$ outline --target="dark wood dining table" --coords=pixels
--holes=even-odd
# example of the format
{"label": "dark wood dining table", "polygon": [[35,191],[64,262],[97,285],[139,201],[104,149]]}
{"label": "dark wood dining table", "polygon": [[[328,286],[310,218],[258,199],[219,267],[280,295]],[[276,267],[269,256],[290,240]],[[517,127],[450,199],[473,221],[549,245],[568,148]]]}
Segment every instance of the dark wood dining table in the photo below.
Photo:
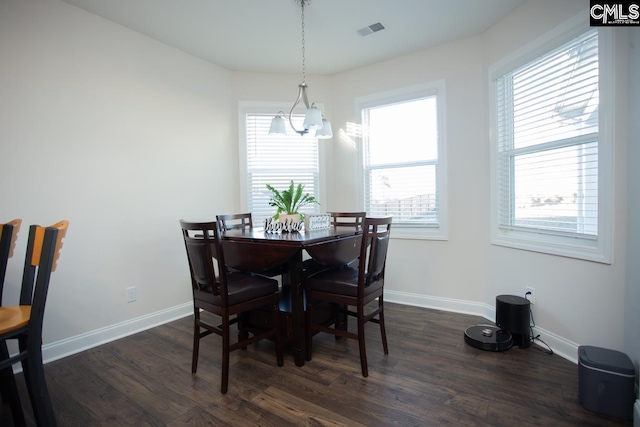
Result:
{"label": "dark wood dining table", "polygon": [[[235,229],[223,232],[222,239],[234,240],[264,246],[264,255],[267,260],[272,259],[274,263],[280,263],[285,267],[283,277],[283,293],[290,297],[290,303],[281,304],[281,311],[291,311],[283,314],[290,316],[291,336],[288,337],[293,349],[294,358],[296,366],[303,366],[305,362],[304,343],[304,317],[303,261],[305,251],[312,258],[322,264],[330,267],[346,263],[357,257],[359,248],[359,237],[362,233],[362,229],[351,226],[339,227],[331,226],[330,228],[295,232],[282,232],[274,233],[266,232],[261,228],[255,228],[243,230]],[[241,264],[241,260],[234,261],[225,259],[226,263],[232,267],[236,264]],[[271,269],[279,266],[272,264]]]}

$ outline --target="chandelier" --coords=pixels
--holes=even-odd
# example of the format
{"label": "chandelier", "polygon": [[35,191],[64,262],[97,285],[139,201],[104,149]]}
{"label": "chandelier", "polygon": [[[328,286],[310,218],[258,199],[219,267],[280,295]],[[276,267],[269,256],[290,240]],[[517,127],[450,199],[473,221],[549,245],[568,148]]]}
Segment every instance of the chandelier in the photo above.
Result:
{"label": "chandelier", "polygon": [[[332,130],[330,122],[325,119],[321,111],[316,107],[314,103],[309,104],[307,93],[305,57],[305,31],[304,14],[305,6],[309,4],[311,0],[295,0],[301,6],[301,29],[302,51],[302,82],[298,86],[298,96],[287,117],[291,128],[297,133],[302,136],[306,134],[311,130],[315,130],[315,134],[316,138],[322,139],[333,138]],[[269,134],[286,134],[285,118],[287,114],[280,110],[272,120]],[[301,101],[306,107],[306,112],[302,130],[296,129],[293,123],[292,118],[293,111]]]}

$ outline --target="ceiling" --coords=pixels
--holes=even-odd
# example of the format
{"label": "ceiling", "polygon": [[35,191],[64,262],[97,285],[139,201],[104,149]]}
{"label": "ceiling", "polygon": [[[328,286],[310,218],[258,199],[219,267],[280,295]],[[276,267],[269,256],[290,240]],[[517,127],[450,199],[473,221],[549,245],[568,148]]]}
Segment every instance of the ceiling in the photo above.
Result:
{"label": "ceiling", "polygon": [[[234,71],[289,73],[300,73],[302,65],[301,26],[301,7],[293,0],[63,0],[78,7],[208,61]],[[312,0],[305,8],[306,69],[308,73],[331,75],[482,33],[527,0]],[[384,26],[384,30],[364,36],[358,35],[358,30],[379,22]]]}

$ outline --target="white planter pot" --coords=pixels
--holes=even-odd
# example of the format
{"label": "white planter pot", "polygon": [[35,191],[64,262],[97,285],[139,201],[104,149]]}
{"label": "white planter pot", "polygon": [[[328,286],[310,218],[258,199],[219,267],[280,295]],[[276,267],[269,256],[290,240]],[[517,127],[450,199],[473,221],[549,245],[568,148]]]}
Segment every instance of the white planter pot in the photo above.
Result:
{"label": "white planter pot", "polygon": [[284,223],[288,220],[289,220],[294,223],[296,223],[300,222],[300,215],[298,214],[290,214],[284,215],[286,214],[283,214],[279,215],[279,222]]}

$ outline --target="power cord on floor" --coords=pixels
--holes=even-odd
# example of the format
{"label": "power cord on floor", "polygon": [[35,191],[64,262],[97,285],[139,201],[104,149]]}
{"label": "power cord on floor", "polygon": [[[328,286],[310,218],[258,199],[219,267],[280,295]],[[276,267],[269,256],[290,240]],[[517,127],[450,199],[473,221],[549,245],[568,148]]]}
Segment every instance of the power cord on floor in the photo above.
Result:
{"label": "power cord on floor", "polygon": [[[535,327],[535,322],[530,303],[530,320],[531,318],[530,327],[530,344],[535,344],[535,341],[538,340],[547,347],[546,349],[538,346],[537,348],[547,354],[553,355],[554,353],[550,346],[541,339],[539,334],[534,336],[533,328]],[[531,292],[526,292],[525,297],[528,300],[527,296],[531,294]]]}

